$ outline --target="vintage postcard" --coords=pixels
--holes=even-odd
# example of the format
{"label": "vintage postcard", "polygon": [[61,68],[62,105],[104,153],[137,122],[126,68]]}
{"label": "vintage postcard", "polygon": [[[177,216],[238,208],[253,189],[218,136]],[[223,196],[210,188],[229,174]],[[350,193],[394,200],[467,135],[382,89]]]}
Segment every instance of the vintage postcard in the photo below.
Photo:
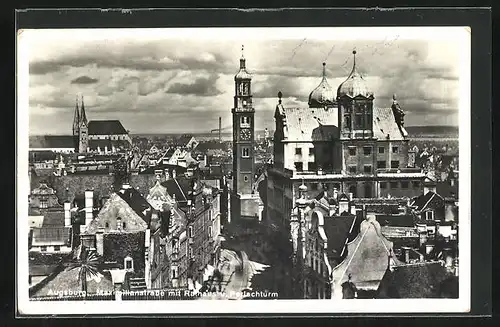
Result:
{"label": "vintage postcard", "polygon": [[360,313],[468,312],[470,308],[470,29],[466,27],[317,27],[313,28],[171,28],[137,29],[26,29],[18,32],[18,133],[17,300],[20,314],[105,314]]}

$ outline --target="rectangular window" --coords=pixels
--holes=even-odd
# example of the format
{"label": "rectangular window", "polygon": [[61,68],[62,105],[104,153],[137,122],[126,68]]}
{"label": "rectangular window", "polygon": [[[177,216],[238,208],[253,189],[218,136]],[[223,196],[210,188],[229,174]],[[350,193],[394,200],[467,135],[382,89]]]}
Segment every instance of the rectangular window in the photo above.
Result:
{"label": "rectangular window", "polygon": [[349,155],[353,156],[356,155],[356,148],[354,147],[349,147]]}
{"label": "rectangular window", "polygon": [[46,252],[47,250],[47,246],[41,246],[41,252]]}
{"label": "rectangular window", "polygon": [[386,161],[377,161],[377,168],[380,169],[385,169],[386,167]]}
{"label": "rectangular window", "polygon": [[399,148],[397,146],[393,146],[392,148],[392,152],[394,153],[398,153],[399,152]]}
{"label": "rectangular window", "polygon": [[176,279],[177,278],[176,269],[174,268],[172,268],[172,279]]}
{"label": "rectangular window", "polygon": [[372,166],[370,165],[364,165],[364,173],[372,173]]}
{"label": "rectangular window", "polygon": [[192,238],[193,236],[193,228],[194,227],[190,226],[188,228],[188,238]]}
{"label": "rectangular window", "polygon": [[208,237],[211,238],[212,236],[212,226],[209,226],[208,229]]}
{"label": "rectangular window", "polygon": [[401,188],[406,189],[408,189],[409,185],[409,182],[407,181],[401,181]]}
{"label": "rectangular window", "polygon": [[385,152],[385,148],[383,147],[379,147],[378,150],[379,155],[380,154],[384,154]]}
{"label": "rectangular window", "polygon": [[240,126],[243,127],[250,127],[250,117],[246,116],[242,116],[240,120]]}
{"label": "rectangular window", "polygon": [[429,220],[434,220],[434,211],[427,211],[426,213],[425,211],[426,217],[426,219]]}
{"label": "rectangular window", "polygon": [[295,154],[297,155],[301,155],[302,153],[302,149],[300,148],[295,148]]}
{"label": "rectangular window", "polygon": [[366,147],[363,147],[364,156],[365,155],[371,155],[372,151],[372,147],[365,146]]}
{"label": "rectangular window", "polygon": [[249,179],[247,175],[244,175],[244,182],[248,182]]}
{"label": "rectangular window", "polygon": [[295,167],[297,171],[303,171],[303,163],[301,162],[295,162]]}
{"label": "rectangular window", "polygon": [[54,247],[54,251],[59,252],[60,251],[60,247],[61,246],[57,245],[55,246]]}
{"label": "rectangular window", "polygon": [[399,162],[398,160],[395,160],[391,161],[391,168],[399,168]]}
{"label": "rectangular window", "polygon": [[40,208],[48,208],[48,203],[47,199],[40,199]]}
{"label": "rectangular window", "polygon": [[311,171],[315,171],[317,170],[317,166],[316,162],[309,162],[308,165],[308,170]]}
{"label": "rectangular window", "polygon": [[387,187],[387,183],[385,182],[380,182],[380,188],[382,189],[386,189]]}
{"label": "rectangular window", "polygon": [[315,155],[315,149],[316,148],[312,147],[310,148],[309,149],[309,155],[311,156]]}
{"label": "rectangular window", "polygon": [[357,171],[357,167],[355,166],[349,166],[348,169],[349,173],[356,173]]}
{"label": "rectangular window", "polygon": [[412,181],[412,187],[415,188],[420,188],[420,181]]}
{"label": "rectangular window", "polygon": [[250,156],[249,153],[249,148],[245,148],[247,147],[243,148],[242,149],[242,157],[244,158],[248,158]]}
{"label": "rectangular window", "polygon": [[398,182],[390,182],[390,185],[391,189],[397,189],[398,187]]}

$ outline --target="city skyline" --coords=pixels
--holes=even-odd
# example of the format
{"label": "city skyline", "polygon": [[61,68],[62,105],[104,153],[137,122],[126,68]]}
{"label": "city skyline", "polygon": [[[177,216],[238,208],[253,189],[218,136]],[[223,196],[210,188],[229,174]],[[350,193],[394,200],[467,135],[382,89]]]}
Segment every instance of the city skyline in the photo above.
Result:
{"label": "city skyline", "polygon": [[[394,28],[371,34],[362,39],[355,35],[363,35],[363,29],[333,28],[316,30],[324,33],[316,33],[283,37],[282,29],[266,29],[268,36],[263,39],[259,29],[224,29],[228,37],[215,37],[206,29],[198,29],[184,37],[170,29],[157,30],[153,33],[147,33],[143,30],[109,30],[105,32],[76,30],[26,30],[31,50],[30,57],[29,106],[30,134],[70,134],[76,96],[84,96],[88,119],[119,119],[131,133],[204,133],[218,127],[218,117],[222,116],[222,127],[230,126],[234,89],[233,76],[237,73],[242,44],[249,71],[253,74],[253,92],[256,111],[256,130],[272,129],[274,108],[277,102],[277,91],[283,92],[283,104],[288,107],[306,107],[309,94],[321,81],[322,63],[326,61],[326,72],[329,83],[334,90],[347,78],[352,66],[352,50],[357,49],[357,66],[374,92],[376,107],[390,107],[394,93],[406,114],[406,126],[437,125],[458,125],[460,58],[460,43],[458,38],[450,37],[450,32],[440,33],[448,39],[438,37],[439,28],[434,31],[434,37],[424,37],[425,29],[408,37],[403,30]],[[320,39],[317,34],[330,36]],[[143,33],[144,37],[137,37],[137,33]]]}

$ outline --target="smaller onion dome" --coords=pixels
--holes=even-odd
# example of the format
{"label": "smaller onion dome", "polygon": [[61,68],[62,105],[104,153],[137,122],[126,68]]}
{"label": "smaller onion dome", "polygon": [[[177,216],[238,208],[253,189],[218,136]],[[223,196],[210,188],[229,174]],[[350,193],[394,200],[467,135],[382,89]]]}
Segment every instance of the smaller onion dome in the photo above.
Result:
{"label": "smaller onion dome", "polygon": [[333,105],[336,103],[335,99],[335,95],[333,90],[329,84],[326,78],[326,63],[323,63],[323,75],[322,79],[320,83],[310,94],[308,103],[310,108],[320,108]]}
{"label": "smaller onion dome", "polygon": [[240,69],[236,75],[235,76],[235,80],[250,79],[252,78],[252,76],[246,69],[246,58],[245,60],[243,53],[244,47],[242,44],[242,55],[240,59]]}
{"label": "smaller onion dome", "polygon": [[351,72],[347,79],[338,87],[337,92],[337,98],[346,95],[352,98],[358,96],[362,96],[368,98],[373,97],[373,93],[369,89],[366,82],[362,76],[358,71],[356,65],[356,52],[354,49],[353,53],[354,57],[353,67]]}

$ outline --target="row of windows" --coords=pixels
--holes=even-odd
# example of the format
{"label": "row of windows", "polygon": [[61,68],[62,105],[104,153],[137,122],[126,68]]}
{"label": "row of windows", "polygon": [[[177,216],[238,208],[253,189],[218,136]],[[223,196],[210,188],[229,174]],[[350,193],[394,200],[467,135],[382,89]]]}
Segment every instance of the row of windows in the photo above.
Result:
{"label": "row of windows", "polygon": [[[377,168],[379,169],[383,169],[387,168],[387,166],[386,161],[377,161]],[[363,170],[364,173],[372,173],[373,171],[372,165],[364,165]],[[391,161],[391,168],[399,168],[400,162],[397,160],[393,160],[395,161]],[[349,166],[348,168],[348,172],[351,173],[357,173],[357,166]]]}
{"label": "row of windows", "polygon": [[[314,147],[310,147],[309,150],[309,154],[310,156],[315,155],[315,149]],[[295,148],[295,154],[298,155],[302,155],[302,148]]]}
{"label": "row of windows", "polygon": [[[47,250],[47,246],[41,246],[40,248],[41,252],[46,252]],[[59,250],[60,252],[60,247],[59,245],[55,245],[54,247],[54,251],[58,252]]]}
{"label": "row of windows", "polygon": [[[372,153],[372,147],[370,146],[364,146],[363,149],[363,154],[366,155],[371,155]],[[349,155],[353,156],[356,155],[357,151],[356,147],[349,147]],[[378,153],[380,154],[384,154],[385,152],[385,147],[378,147]],[[392,149],[392,153],[399,153],[399,147],[397,146],[393,146]]]}
{"label": "row of windows", "polygon": [[[392,189],[399,188],[399,186],[403,189],[408,189],[410,186],[410,182],[406,181],[400,181],[402,182],[394,181],[388,182],[382,181],[379,183],[381,189],[386,189],[388,185],[387,183],[389,183],[389,187]],[[420,185],[420,181],[412,181],[411,184],[412,188],[420,188],[421,184]]]}

